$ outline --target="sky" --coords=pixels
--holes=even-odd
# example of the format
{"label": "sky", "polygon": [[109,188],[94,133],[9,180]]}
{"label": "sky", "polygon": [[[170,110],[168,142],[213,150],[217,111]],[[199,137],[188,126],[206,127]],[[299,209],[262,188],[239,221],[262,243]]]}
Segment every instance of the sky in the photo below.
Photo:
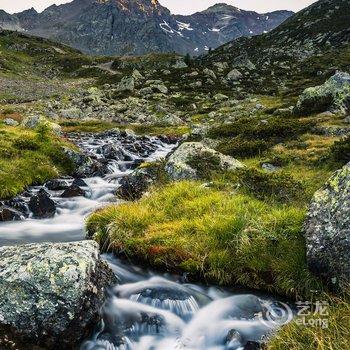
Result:
{"label": "sky", "polygon": [[[297,11],[316,1],[314,0],[158,0],[162,5],[168,7],[174,14],[189,14],[206,9],[206,8],[219,2],[225,2],[242,9],[250,10],[254,10],[258,12],[266,12],[279,9],[285,9]],[[71,0],[0,0],[0,8],[10,13],[18,12],[29,8],[33,7],[40,11],[53,4],[61,4],[73,1]]]}

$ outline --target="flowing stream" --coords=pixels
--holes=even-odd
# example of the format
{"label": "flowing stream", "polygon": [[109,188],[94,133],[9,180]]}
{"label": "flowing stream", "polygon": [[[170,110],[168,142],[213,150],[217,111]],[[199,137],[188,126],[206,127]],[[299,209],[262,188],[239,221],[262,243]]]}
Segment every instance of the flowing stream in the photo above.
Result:
{"label": "flowing stream", "polygon": [[[215,287],[208,287],[187,283],[185,276],[166,275],[162,276],[151,273],[119,260],[110,255],[104,255],[120,282],[112,290],[102,311],[103,321],[99,324],[91,338],[83,342],[80,350],[230,350],[257,349],[261,340],[281,325],[291,320],[292,312],[288,305],[265,296],[226,291]],[[99,207],[117,201],[114,194],[119,185],[121,177],[130,174],[140,161],[154,161],[162,159],[174,148],[174,144],[163,143],[159,138],[138,137],[107,132],[98,136],[89,134],[73,135],[72,139],[81,149],[99,159],[105,159],[101,149],[113,144],[124,153],[124,160],[109,159],[105,161],[107,168],[105,176],[89,177],[84,179],[86,195],[72,198],[61,198],[62,191],[50,191],[45,189],[56,203],[57,209],[54,217],[45,219],[36,219],[31,216],[23,220],[0,224],[0,245],[6,245],[42,242],[65,242],[85,239],[84,224],[86,216]],[[34,194],[41,190],[44,186],[35,186],[29,189],[29,194]],[[70,185],[74,178],[63,178]],[[29,200],[23,195],[24,202]]]}

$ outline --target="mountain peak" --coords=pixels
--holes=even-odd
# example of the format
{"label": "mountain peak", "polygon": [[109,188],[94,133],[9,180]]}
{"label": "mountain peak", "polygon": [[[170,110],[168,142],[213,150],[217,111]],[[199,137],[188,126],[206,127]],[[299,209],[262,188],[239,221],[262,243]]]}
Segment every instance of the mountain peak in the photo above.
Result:
{"label": "mountain peak", "polygon": [[230,5],[226,3],[218,3],[216,4],[211,6],[207,9],[201,12],[204,13],[209,13],[224,12],[228,12],[226,11],[233,12],[241,12],[241,9],[238,8],[234,6]]}

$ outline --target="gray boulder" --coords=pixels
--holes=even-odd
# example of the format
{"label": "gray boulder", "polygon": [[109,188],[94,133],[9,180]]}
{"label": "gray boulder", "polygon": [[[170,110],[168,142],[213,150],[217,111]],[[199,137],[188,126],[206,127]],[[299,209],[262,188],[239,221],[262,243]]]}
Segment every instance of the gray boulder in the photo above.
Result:
{"label": "gray boulder", "polygon": [[11,118],[8,118],[4,119],[4,121],[5,125],[10,126],[17,126],[20,124],[17,121]]}
{"label": "gray boulder", "polygon": [[235,81],[241,79],[243,76],[241,72],[236,69],[231,70],[227,75],[226,78],[228,81]]}
{"label": "gray boulder", "polygon": [[169,158],[166,164],[165,169],[171,179],[175,180],[190,179],[197,179],[202,177],[201,173],[203,169],[219,171],[231,170],[235,170],[239,168],[243,168],[244,166],[241,162],[231,157],[222,154],[206,146],[200,142],[186,142],[181,145]]}
{"label": "gray boulder", "polygon": [[330,178],[323,188],[316,192],[311,203],[305,223],[305,234],[307,245],[307,257],[309,268],[313,272],[335,288],[345,288],[350,282],[350,180],[350,163],[338,171]]}
{"label": "gray boulder", "polygon": [[116,89],[118,92],[129,91],[134,91],[135,87],[135,81],[134,77],[123,77],[121,81],[118,84],[116,88]]}
{"label": "gray boulder", "polygon": [[350,76],[348,73],[338,72],[323,84],[324,85],[309,88],[305,90],[300,96],[294,112],[298,115],[317,113],[324,112],[329,110],[333,112],[341,112],[345,114],[350,108]]}
{"label": "gray boulder", "polygon": [[68,119],[78,119],[82,118],[84,114],[80,108],[74,107],[72,108],[66,109],[62,109],[59,111],[59,115],[61,118]]}
{"label": "gray boulder", "polygon": [[100,259],[98,245],[90,240],[81,242],[53,244],[48,243],[6,247],[0,247],[0,345],[1,343],[1,334],[6,334],[7,341],[15,343],[16,349],[76,349],[79,343],[99,320],[99,311],[105,299],[105,288],[115,283],[115,277],[107,264]]}
{"label": "gray boulder", "polygon": [[184,61],[180,60],[178,60],[172,67],[175,69],[183,69],[188,67],[188,66]]}
{"label": "gray boulder", "polygon": [[35,129],[39,127],[39,126],[43,124],[47,126],[54,133],[58,135],[61,133],[61,128],[58,124],[51,122],[44,117],[39,115],[31,115],[33,116],[29,116],[22,121],[21,125],[26,128],[31,129]]}

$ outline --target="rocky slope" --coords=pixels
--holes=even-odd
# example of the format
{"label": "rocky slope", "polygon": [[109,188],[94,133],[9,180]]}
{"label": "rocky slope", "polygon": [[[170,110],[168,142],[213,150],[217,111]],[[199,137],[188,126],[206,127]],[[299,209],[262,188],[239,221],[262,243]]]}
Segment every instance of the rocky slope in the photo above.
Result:
{"label": "rocky slope", "polygon": [[53,39],[94,55],[141,54],[152,52],[174,52],[196,54],[201,53],[241,36],[250,36],[260,34],[271,30],[293,14],[289,11],[280,11],[264,14],[260,14],[250,11],[244,11],[225,4],[218,4],[205,11],[196,13],[190,16],[176,16],[171,14],[169,10],[159,4],[157,0],[110,0],[106,1],[96,0],[75,0],[70,3],[58,6],[54,5],[39,13],[32,9],[11,16],[4,12],[0,13],[0,28],[12,30],[21,30],[34,35]]}
{"label": "rocky slope", "polygon": [[334,74],[336,70],[345,70],[349,69],[350,37],[349,23],[350,19],[350,4],[348,0],[320,0],[312,5],[293,16],[276,29],[269,33],[251,38],[242,38],[222,46],[200,60],[211,67],[217,62],[226,62],[231,64],[230,69],[236,68],[241,74],[238,80],[246,88],[252,91],[262,90],[273,92],[283,92],[292,91],[296,88],[311,86],[323,82],[327,78]]}

